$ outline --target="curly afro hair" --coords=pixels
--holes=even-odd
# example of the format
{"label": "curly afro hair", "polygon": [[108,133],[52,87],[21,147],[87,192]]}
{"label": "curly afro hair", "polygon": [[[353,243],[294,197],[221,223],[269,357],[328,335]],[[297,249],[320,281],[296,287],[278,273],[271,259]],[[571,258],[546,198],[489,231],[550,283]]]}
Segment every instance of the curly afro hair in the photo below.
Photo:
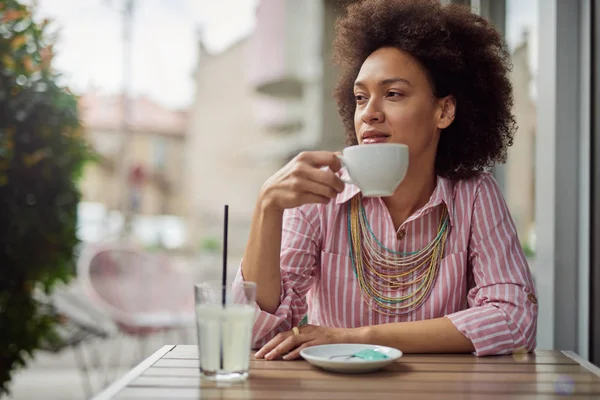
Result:
{"label": "curly afro hair", "polygon": [[472,13],[466,7],[455,5],[442,6],[438,0],[363,0],[349,4],[345,15],[338,19],[336,26],[336,37],[333,44],[333,59],[340,71],[340,79],[333,93],[347,133],[347,145],[358,145],[354,127],[355,98],[353,92],[354,82],[365,59],[374,51],[383,47],[394,47],[409,54],[418,61],[428,76],[434,96],[440,98],[451,94],[456,100],[456,112],[454,122],[441,133],[437,151],[435,168],[438,175],[452,180],[467,179],[489,169],[497,162],[506,162],[507,147],[512,145],[516,124],[512,114],[513,96],[508,74],[511,67],[510,58],[501,35],[483,18]]}

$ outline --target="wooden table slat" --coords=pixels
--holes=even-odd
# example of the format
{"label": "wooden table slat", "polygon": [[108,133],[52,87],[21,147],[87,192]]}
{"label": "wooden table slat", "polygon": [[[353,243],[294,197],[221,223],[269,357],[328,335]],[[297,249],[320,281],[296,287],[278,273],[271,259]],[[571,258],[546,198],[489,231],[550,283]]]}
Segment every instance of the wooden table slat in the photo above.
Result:
{"label": "wooden table slat", "polygon": [[[488,357],[477,357],[471,356],[474,360],[467,357],[460,357],[452,355],[437,359],[423,356],[404,356],[400,358],[399,362],[408,363],[430,363],[459,364],[463,363],[470,364],[513,364],[516,362],[520,364],[541,364],[554,365],[558,364],[569,365],[578,365],[577,362],[563,355],[552,357],[533,357],[533,356],[513,358],[509,356],[496,357],[492,356]],[[164,357],[163,360],[188,360],[197,361],[197,358],[169,357]]]}
{"label": "wooden table slat", "polygon": [[[481,373],[510,372],[534,374],[543,372],[547,373],[570,374],[588,373],[586,369],[580,366],[574,365],[555,365],[557,366],[548,365],[540,366],[544,369],[532,370],[525,369],[531,366],[514,366],[522,368],[496,370],[478,369],[479,366],[453,365],[445,365],[436,372],[473,372]],[[145,371],[142,376],[147,376],[168,377],[172,376],[191,377],[200,377],[199,369],[194,368],[182,368],[172,367],[168,368],[160,367],[152,367]],[[295,371],[312,370],[316,367],[302,365],[295,368],[281,368],[279,369],[289,371],[292,375]],[[412,372],[427,372],[427,369],[421,369],[421,365],[411,365]],[[266,366],[259,368],[253,365],[252,370],[263,370],[274,369]],[[386,370],[394,370],[393,365]]]}
{"label": "wooden table slat", "polygon": [[[352,375],[352,379],[358,381],[388,381],[392,376],[404,380],[427,381],[454,381],[458,380],[467,381],[477,380],[486,381],[519,382],[553,382],[568,374],[554,373],[533,373],[529,374],[525,373],[505,372],[501,373],[453,372],[415,372],[408,370],[403,372],[399,371],[381,370],[373,373]],[[249,379],[260,380],[260,379],[271,380],[285,379],[293,376],[297,379],[337,381],[345,381],[349,379],[347,374],[342,374],[330,373],[316,369],[304,370],[294,370],[291,375],[290,370],[271,369],[251,369]],[[600,381],[596,376],[588,372],[567,375],[577,382],[593,382]]]}
{"label": "wooden table slat", "polygon": [[[198,353],[196,345],[179,345],[172,350],[168,355],[165,355],[165,358],[177,357],[192,358],[198,358]],[[554,357],[558,354],[562,354],[561,352],[553,350],[537,350],[529,354],[540,357]],[[440,354],[405,354],[404,357],[412,357],[414,356],[436,358],[440,357]],[[448,354],[443,357],[450,356],[456,356],[466,358],[470,358],[473,356],[469,354]],[[490,356],[493,357],[506,357],[504,356]]]}
{"label": "wooden table slat", "polygon": [[[543,364],[570,364],[575,365],[579,363],[561,352],[554,351],[542,350],[534,353],[499,356],[478,357],[468,354],[449,354],[445,355],[433,354],[404,354],[400,360],[401,362],[414,363],[420,362],[425,363],[431,362],[440,363],[497,364],[497,363],[508,364],[513,364],[516,359],[520,363]],[[186,359],[197,360],[198,356],[197,349],[193,346],[179,346],[162,359]]]}
{"label": "wooden table slat", "polygon": [[[415,372],[480,372],[499,373],[506,372],[529,373],[551,372],[560,373],[588,373],[589,371],[581,365],[575,364],[472,364],[463,363],[459,364],[439,363],[408,363],[398,362],[386,367],[386,371],[397,371],[404,372],[408,370]],[[171,370],[176,370],[185,374],[186,369],[190,371],[189,373],[195,375],[199,375],[199,366],[197,360],[166,359],[161,359],[151,368],[157,376],[168,372]],[[298,371],[315,370],[315,367],[303,361],[296,361],[292,362],[284,361],[275,361],[273,362],[263,361],[252,362],[252,369],[257,370],[274,369],[290,371]]]}
{"label": "wooden table slat", "polygon": [[[545,363],[537,364],[512,360],[510,363],[507,359],[502,359],[506,361],[499,363],[482,363],[476,362],[468,363],[464,362],[460,363],[440,362],[416,363],[401,358],[393,365],[421,365],[425,368],[435,369],[442,364],[457,366],[463,365],[467,368],[475,366],[482,366],[487,365],[492,367],[505,365],[503,366],[524,365],[545,365],[550,366],[554,365],[579,366],[576,362],[568,363],[557,362],[551,363]],[[198,368],[198,360],[194,359],[168,359],[164,358],[157,362],[155,366],[170,368],[172,367],[179,368]],[[302,363],[306,363],[303,361],[264,361],[251,361],[253,368],[262,369],[264,365],[268,366],[271,363],[278,363],[278,368],[285,369],[297,369],[302,368],[293,364]],[[311,366],[307,364],[307,369]]]}
{"label": "wooden table slat", "polygon": [[[414,381],[399,379],[393,382],[339,381],[326,381],[295,379],[279,380],[276,385],[269,381],[250,381],[240,384],[232,385],[221,390],[228,391],[242,391],[246,392],[279,390],[283,388],[288,391],[300,391],[306,393],[310,399],[313,392],[362,392],[365,397],[373,391],[382,393],[386,392],[391,396],[398,393],[420,393],[425,389],[432,393],[480,393],[533,394],[537,393],[550,394],[556,394],[558,389],[564,389],[570,394],[593,394],[600,397],[600,382],[575,382],[566,384],[556,380],[545,382],[512,382],[509,386],[505,382],[485,381],[459,381],[455,380],[441,381]],[[197,377],[155,377],[141,376],[132,382],[128,387],[156,387],[218,389],[217,385],[202,381]]]}

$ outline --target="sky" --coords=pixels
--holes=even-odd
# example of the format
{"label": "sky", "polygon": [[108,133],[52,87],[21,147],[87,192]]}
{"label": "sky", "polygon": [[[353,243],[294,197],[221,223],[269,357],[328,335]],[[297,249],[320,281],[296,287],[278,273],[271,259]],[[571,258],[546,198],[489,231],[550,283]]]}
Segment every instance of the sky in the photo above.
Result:
{"label": "sky", "polygon": [[[206,49],[212,53],[218,53],[236,41],[252,32],[255,22],[255,8],[258,0],[135,0],[132,42],[131,88],[134,95],[145,95],[169,108],[184,108],[191,104],[194,90],[193,73],[198,61],[198,39],[201,31]],[[108,93],[120,93],[123,82],[123,19],[121,11],[126,0],[39,0],[38,18],[49,17],[54,20],[53,29],[59,29],[59,40],[56,47],[55,68],[63,74],[65,83],[76,93],[81,94],[93,88]]]}
{"label": "sky", "polygon": [[[133,20],[132,67],[132,90],[134,95],[145,95],[169,108],[185,108],[191,104],[194,93],[193,71],[198,62],[198,39],[201,30],[205,46],[211,53],[221,52],[233,43],[252,32],[255,24],[255,10],[258,0],[135,0],[135,11]],[[50,17],[55,20],[54,27],[60,29],[60,39],[56,48],[55,67],[64,74],[64,81],[76,93],[81,94],[93,88],[108,93],[119,93],[122,87],[123,67],[122,15],[120,11],[126,0],[38,0],[40,18]],[[524,29],[528,27],[531,33],[530,60],[534,74],[537,69],[537,14],[538,0],[507,0],[507,42],[511,50],[521,42]]]}

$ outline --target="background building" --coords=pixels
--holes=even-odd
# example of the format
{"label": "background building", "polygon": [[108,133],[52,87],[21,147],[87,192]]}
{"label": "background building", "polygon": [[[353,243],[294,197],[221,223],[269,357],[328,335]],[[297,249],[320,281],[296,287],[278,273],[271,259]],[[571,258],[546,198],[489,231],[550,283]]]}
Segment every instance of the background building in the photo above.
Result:
{"label": "background building", "polygon": [[[88,240],[97,240],[106,235],[117,235],[123,225],[123,199],[128,202],[128,207],[138,218],[134,229],[145,231],[142,235],[146,244],[161,245],[158,217],[165,216],[183,217],[187,202],[187,184],[184,180],[185,155],[188,139],[188,112],[170,110],[145,97],[134,98],[130,102],[131,114],[127,132],[122,127],[123,100],[121,96],[102,95],[94,90],[81,96],[79,105],[86,135],[98,157],[98,162],[86,164],[82,181],[82,219],[90,222],[83,227],[89,234]],[[130,145],[125,160],[127,171],[126,184],[123,188],[119,165],[120,147],[125,135],[130,135]]]}
{"label": "background building", "polygon": [[278,110],[276,103],[261,102],[261,96],[256,92],[248,79],[247,62],[250,52],[250,40],[246,37],[219,54],[209,54],[200,43],[198,67],[195,73],[196,96],[190,111],[189,138],[185,151],[186,169],[185,177],[186,183],[185,192],[188,200],[187,223],[189,229],[188,242],[192,248],[200,246],[208,239],[222,240],[224,204],[228,204],[230,209],[229,224],[229,250],[232,257],[240,257],[246,242],[252,211],[259,191],[264,181],[282,165],[280,160],[257,156],[271,137],[266,127],[261,124],[260,117],[261,107],[276,114]]}

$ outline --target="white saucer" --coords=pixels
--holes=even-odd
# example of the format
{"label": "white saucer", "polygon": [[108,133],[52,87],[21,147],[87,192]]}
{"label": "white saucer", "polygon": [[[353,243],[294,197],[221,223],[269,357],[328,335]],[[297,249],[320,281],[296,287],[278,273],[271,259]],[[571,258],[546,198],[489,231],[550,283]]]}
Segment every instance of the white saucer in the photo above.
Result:
{"label": "white saucer", "polygon": [[[375,371],[384,367],[394,362],[402,356],[402,352],[394,348],[363,344],[331,344],[308,347],[300,351],[300,355],[311,364],[326,370],[334,372],[353,373],[362,373]],[[339,356],[350,355],[366,349],[370,349],[378,351],[389,357],[387,359],[379,360],[366,360],[355,357],[351,357],[344,358],[338,357],[331,359],[332,356]]]}

